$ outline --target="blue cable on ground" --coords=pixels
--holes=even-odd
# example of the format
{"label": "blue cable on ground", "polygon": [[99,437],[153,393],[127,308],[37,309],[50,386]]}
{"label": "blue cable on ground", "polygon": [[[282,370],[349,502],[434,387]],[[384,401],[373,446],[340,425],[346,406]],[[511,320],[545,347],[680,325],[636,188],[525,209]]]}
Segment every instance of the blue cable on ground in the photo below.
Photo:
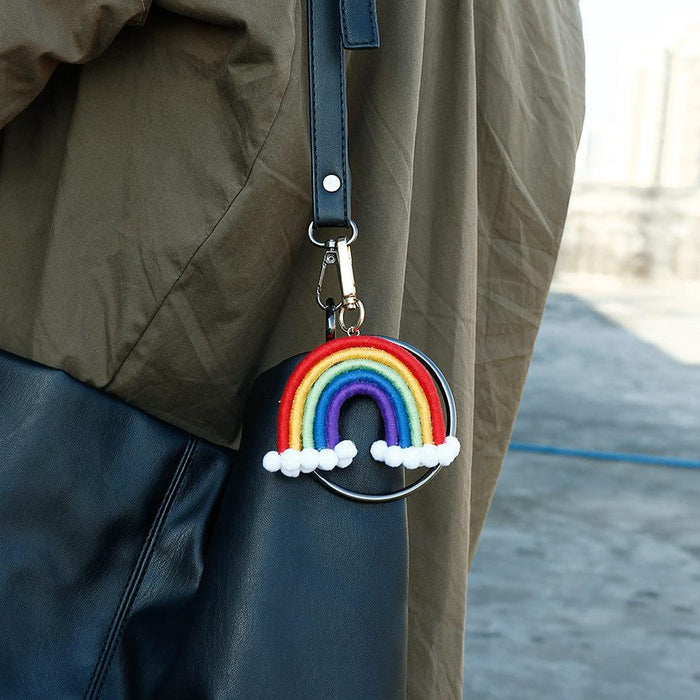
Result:
{"label": "blue cable on ground", "polygon": [[611,461],[624,462],[691,469],[700,469],[700,461],[678,458],[629,453],[598,451],[542,445],[511,441],[509,449],[515,451],[554,455]]}

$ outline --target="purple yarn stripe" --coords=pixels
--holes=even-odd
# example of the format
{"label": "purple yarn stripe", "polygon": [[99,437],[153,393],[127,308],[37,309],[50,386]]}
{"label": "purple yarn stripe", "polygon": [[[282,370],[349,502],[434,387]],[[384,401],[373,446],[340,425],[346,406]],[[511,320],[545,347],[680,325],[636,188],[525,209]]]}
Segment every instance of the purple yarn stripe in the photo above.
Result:
{"label": "purple yarn stripe", "polygon": [[345,401],[354,396],[361,395],[369,396],[376,401],[383,419],[385,434],[385,439],[388,445],[398,445],[398,427],[391,400],[384,390],[375,384],[367,382],[358,381],[347,384],[337,391],[330,403],[326,416],[325,428],[328,447],[332,447],[340,443],[339,426],[340,411]]}

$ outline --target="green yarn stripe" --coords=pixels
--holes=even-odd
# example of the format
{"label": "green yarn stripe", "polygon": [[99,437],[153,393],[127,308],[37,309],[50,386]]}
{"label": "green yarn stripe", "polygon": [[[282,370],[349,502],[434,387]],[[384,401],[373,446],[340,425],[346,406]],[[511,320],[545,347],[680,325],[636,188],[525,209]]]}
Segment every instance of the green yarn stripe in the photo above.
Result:
{"label": "green yarn stripe", "polygon": [[357,369],[373,371],[381,375],[391,382],[400,394],[408,415],[412,445],[422,445],[422,435],[420,417],[417,405],[409,386],[401,375],[394,369],[375,360],[363,359],[349,359],[332,366],[323,372],[314,383],[308,393],[304,408],[302,422],[302,448],[314,447],[314,419],[318,403],[322,392],[331,381],[341,374]]}

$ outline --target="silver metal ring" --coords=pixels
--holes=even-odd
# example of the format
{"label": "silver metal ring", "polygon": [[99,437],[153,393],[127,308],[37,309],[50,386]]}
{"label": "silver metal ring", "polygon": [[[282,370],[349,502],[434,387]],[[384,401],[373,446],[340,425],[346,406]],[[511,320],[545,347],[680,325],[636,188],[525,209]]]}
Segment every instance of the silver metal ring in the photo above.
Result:
{"label": "silver metal ring", "polygon": [[[439,466],[429,469],[426,473],[413,483],[399,490],[383,494],[368,494],[357,492],[334,483],[317,471],[312,472],[313,476],[327,488],[335,494],[356,502],[367,503],[387,503],[405,498],[421,489],[439,473],[443,467]],[[457,424],[457,413],[453,394],[445,376],[433,360],[420,350],[405,342],[392,338],[384,338],[397,344],[412,354],[424,364],[434,379],[443,397],[447,416],[446,429],[446,435],[456,436]]]}
{"label": "silver metal ring", "polygon": [[[349,333],[356,334],[364,323],[365,317],[365,308],[361,300],[356,299],[352,307],[342,303],[340,305],[340,309],[338,321],[341,328],[344,332]],[[357,311],[358,317],[355,323],[349,326],[345,323],[345,313],[347,309],[353,310]]]}
{"label": "silver metal ring", "polygon": [[[320,241],[315,237],[315,231],[317,230],[313,221],[309,224],[308,231],[308,237],[313,244],[319,247],[326,247],[326,242]],[[358,228],[356,224],[353,220],[350,220],[349,227],[351,230],[351,235],[347,241],[347,245],[354,243],[358,236]]]}

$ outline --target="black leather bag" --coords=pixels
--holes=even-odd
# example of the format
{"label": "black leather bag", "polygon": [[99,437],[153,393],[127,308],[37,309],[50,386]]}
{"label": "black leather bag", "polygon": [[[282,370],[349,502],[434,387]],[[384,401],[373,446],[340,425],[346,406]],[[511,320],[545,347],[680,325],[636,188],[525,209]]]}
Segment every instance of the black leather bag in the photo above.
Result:
{"label": "black leather bag", "polygon": [[[261,456],[274,446],[277,405],[287,378],[302,356],[291,359],[260,376],[250,393],[240,452],[222,449],[157,420],[58,371],[0,351],[0,698],[8,699],[109,698],[194,698],[328,700],[389,700],[405,696],[407,543],[404,501],[368,506],[336,497],[308,475],[293,480],[260,468]],[[361,448],[353,469],[338,476],[355,489],[386,491],[396,488],[400,473],[361,461],[382,427],[372,400],[357,398],[344,413],[342,430]]]}

